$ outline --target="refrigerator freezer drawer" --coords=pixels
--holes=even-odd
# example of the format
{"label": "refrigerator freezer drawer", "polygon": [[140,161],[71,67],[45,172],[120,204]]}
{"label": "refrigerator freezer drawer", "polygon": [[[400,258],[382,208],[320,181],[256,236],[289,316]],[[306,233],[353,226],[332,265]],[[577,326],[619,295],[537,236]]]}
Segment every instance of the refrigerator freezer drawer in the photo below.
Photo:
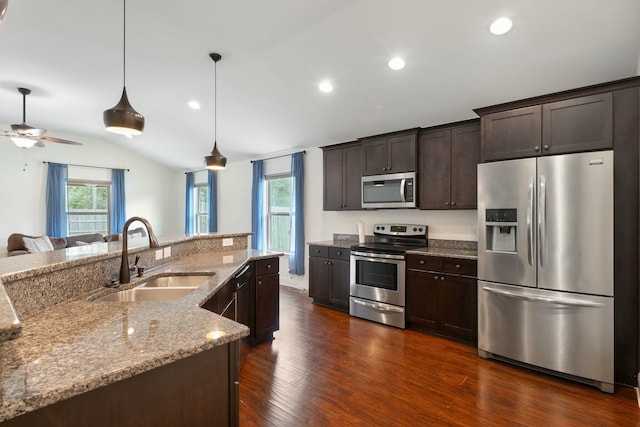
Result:
{"label": "refrigerator freezer drawer", "polygon": [[594,383],[603,390],[613,392],[614,374],[614,357],[613,298],[542,290],[478,281],[478,348],[480,354],[488,353],[587,380]]}

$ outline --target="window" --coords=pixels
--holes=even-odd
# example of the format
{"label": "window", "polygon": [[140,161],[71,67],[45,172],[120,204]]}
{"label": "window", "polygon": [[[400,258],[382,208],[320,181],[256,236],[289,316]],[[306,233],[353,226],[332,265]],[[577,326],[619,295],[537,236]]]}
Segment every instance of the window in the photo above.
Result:
{"label": "window", "polygon": [[106,235],[110,233],[109,229],[110,182],[78,181],[73,181],[69,180],[67,183],[67,198],[68,232],[69,236],[91,233],[99,233]]}
{"label": "window", "polygon": [[199,234],[208,232],[209,203],[209,193],[207,183],[196,184],[194,189],[195,193],[194,199],[196,204],[195,215],[195,232]]}
{"label": "window", "polygon": [[265,178],[266,184],[266,203],[267,207],[266,212],[266,231],[267,237],[266,241],[268,250],[275,250],[283,252],[289,252],[290,248],[290,216],[291,194],[291,178],[289,174],[284,175],[276,175]]}

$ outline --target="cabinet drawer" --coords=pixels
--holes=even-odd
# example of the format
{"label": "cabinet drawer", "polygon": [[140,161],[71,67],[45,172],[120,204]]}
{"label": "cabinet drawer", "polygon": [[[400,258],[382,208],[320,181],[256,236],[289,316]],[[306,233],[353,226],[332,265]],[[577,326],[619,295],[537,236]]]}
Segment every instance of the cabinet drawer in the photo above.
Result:
{"label": "cabinet drawer", "polygon": [[449,258],[442,258],[442,271],[446,273],[458,274],[468,276],[477,277],[477,261],[469,259]]}
{"label": "cabinet drawer", "polygon": [[328,247],[329,258],[333,259],[344,260],[348,261],[350,258],[350,249],[346,248],[332,247]]}
{"label": "cabinet drawer", "polygon": [[407,268],[421,270],[440,271],[440,258],[431,256],[409,254],[407,257]]}
{"label": "cabinet drawer", "polygon": [[324,246],[312,245],[310,245],[309,250],[309,256],[312,257],[317,257],[328,258],[328,247]]}
{"label": "cabinet drawer", "polygon": [[272,274],[277,274],[279,271],[279,259],[276,257],[272,258],[256,260],[256,276],[262,276]]}

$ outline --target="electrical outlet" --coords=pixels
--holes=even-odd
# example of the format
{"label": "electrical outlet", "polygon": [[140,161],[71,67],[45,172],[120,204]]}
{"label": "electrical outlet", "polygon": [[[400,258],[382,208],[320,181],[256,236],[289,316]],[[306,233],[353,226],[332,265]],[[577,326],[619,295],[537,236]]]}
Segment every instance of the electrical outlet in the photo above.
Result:
{"label": "electrical outlet", "polygon": [[472,239],[478,240],[477,239],[477,227],[471,227],[471,235]]}
{"label": "electrical outlet", "polygon": [[233,246],[233,238],[223,238],[222,244],[224,246],[222,247],[227,246]]}
{"label": "electrical outlet", "polygon": [[223,256],[223,264],[233,263],[234,261],[234,256],[232,255],[228,255],[230,256]]}
{"label": "electrical outlet", "polygon": [[161,249],[155,251],[155,260],[159,260],[163,259],[163,250]]}
{"label": "electrical outlet", "polygon": [[169,246],[164,248],[164,253],[163,251],[164,258],[167,258],[171,256],[171,247]]}

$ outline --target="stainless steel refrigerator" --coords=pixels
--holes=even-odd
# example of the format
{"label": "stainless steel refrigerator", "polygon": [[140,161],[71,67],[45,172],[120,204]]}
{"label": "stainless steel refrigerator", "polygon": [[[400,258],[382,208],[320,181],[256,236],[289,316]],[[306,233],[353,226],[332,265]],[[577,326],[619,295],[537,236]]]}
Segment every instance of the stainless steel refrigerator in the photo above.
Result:
{"label": "stainless steel refrigerator", "polygon": [[593,385],[607,392],[614,392],[613,175],[613,151],[601,151],[486,163],[478,165],[478,352],[481,357],[502,359],[523,364]]}

